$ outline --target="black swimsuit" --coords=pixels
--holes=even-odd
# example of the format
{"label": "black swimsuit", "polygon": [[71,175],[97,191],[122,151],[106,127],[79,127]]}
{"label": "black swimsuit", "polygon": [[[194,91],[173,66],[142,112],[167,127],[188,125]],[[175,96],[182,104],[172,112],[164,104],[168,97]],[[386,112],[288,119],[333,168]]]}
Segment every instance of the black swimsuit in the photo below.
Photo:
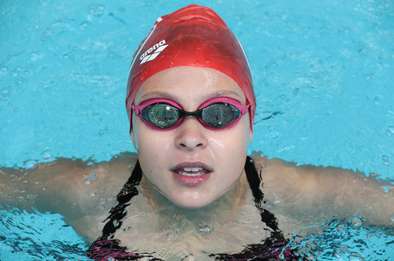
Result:
{"label": "black swimsuit", "polygon": [[[282,231],[278,228],[278,224],[275,216],[270,212],[262,207],[264,195],[260,188],[261,180],[251,157],[247,157],[245,168],[247,179],[253,195],[256,208],[259,210],[262,222],[266,224],[270,229],[270,237],[259,243],[249,245],[239,253],[234,254],[218,253],[208,255],[215,260],[237,261],[256,260],[301,260],[302,258],[297,255],[294,250],[287,246],[288,240],[284,238]],[[104,222],[107,221],[102,232],[102,236],[92,243],[87,252],[87,256],[95,260],[137,260],[141,258],[147,258],[150,260],[163,260],[155,257],[150,253],[136,253],[128,251],[126,247],[120,245],[120,241],[114,238],[115,231],[121,227],[123,218],[127,215],[126,207],[131,204],[130,201],[134,196],[138,195],[137,187],[141,181],[142,173],[138,160],[130,177],[121,190],[117,197],[118,204],[110,210],[110,214]]]}

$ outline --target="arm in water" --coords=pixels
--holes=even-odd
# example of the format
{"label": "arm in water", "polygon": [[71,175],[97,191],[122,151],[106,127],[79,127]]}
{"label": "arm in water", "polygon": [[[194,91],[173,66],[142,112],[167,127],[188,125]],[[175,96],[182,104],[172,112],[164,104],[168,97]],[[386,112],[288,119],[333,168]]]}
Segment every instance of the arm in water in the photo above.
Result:
{"label": "arm in water", "polygon": [[98,226],[108,214],[108,210],[116,203],[116,196],[129,176],[135,162],[135,156],[131,154],[120,154],[110,161],[96,164],[88,164],[82,160],[62,159],[58,159],[54,162],[39,164],[30,169],[20,169],[0,168],[0,207],[15,207],[27,210],[33,210],[54,212],[62,214],[66,222],[74,227],[81,235],[85,235],[89,238],[96,238],[100,228]]}
{"label": "arm in water", "polygon": [[296,164],[287,162],[277,159],[268,160],[264,158],[257,156],[256,161],[260,166],[264,166],[262,173],[263,189],[267,200],[280,209],[289,216],[298,217],[307,223],[315,222],[320,219],[325,221],[335,218],[348,218],[354,216],[364,217],[369,224],[380,225],[394,227],[394,185],[387,182],[380,181],[372,177],[368,177],[361,173],[343,169],[331,167],[318,167],[309,165],[297,166]]}

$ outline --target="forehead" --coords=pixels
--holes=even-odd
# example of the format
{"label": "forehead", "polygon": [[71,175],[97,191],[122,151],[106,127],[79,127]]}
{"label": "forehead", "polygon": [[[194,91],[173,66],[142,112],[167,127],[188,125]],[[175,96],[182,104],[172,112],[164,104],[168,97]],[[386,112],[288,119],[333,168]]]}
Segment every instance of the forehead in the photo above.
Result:
{"label": "forehead", "polygon": [[211,97],[220,96],[227,96],[235,98],[244,103],[245,99],[243,92],[234,80],[219,71],[210,68],[187,66],[180,66],[164,70],[157,73],[146,80],[138,90],[135,101],[137,104],[142,100],[154,97],[163,97],[172,98],[181,103],[199,103]]}

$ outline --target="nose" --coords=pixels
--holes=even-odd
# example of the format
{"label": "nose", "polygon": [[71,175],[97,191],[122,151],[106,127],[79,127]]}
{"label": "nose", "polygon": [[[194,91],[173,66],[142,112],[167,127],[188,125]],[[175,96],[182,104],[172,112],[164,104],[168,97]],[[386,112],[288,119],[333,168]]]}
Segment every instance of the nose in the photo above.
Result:
{"label": "nose", "polygon": [[177,148],[186,151],[192,151],[198,149],[204,149],[207,145],[207,139],[205,135],[204,127],[198,122],[198,120],[193,117],[186,117],[182,123],[177,129],[177,132],[175,140],[175,144]]}

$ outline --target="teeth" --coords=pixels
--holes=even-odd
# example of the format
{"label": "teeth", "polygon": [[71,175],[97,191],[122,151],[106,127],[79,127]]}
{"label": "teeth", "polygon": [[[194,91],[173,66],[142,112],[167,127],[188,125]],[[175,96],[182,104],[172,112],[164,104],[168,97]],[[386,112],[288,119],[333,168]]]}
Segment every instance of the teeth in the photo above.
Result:
{"label": "teeth", "polygon": [[178,173],[181,175],[188,176],[200,176],[206,173],[196,172],[186,172],[182,171]]}
{"label": "teeth", "polygon": [[185,167],[181,169],[179,169],[178,174],[186,176],[199,176],[205,174],[206,174],[203,168],[199,167]]}
{"label": "teeth", "polygon": [[190,168],[185,167],[187,168],[183,168],[183,171],[188,172],[197,172],[202,171],[202,168],[196,167],[192,168],[194,167],[188,167]]}

